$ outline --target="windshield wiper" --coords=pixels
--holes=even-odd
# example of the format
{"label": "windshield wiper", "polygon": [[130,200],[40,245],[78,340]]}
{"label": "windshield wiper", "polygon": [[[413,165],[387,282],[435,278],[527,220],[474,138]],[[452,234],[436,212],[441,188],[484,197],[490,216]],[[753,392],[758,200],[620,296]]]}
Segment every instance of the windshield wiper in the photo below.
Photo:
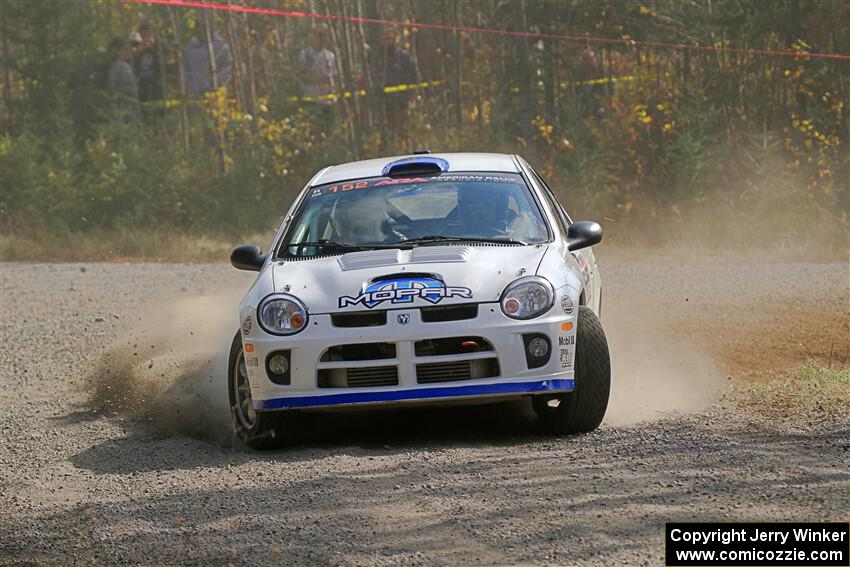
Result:
{"label": "windshield wiper", "polygon": [[321,239],[316,241],[309,241],[297,243],[292,243],[284,245],[285,248],[296,248],[299,250],[305,247],[312,247],[333,248],[345,250],[360,250],[383,249],[399,248],[399,244],[354,244],[342,243],[327,239]]}
{"label": "windshield wiper", "polygon": [[401,241],[402,244],[422,244],[436,242],[468,242],[491,243],[501,244],[522,245],[524,246],[530,244],[524,241],[502,238],[463,237],[455,236],[433,235],[429,235],[407,240]]}

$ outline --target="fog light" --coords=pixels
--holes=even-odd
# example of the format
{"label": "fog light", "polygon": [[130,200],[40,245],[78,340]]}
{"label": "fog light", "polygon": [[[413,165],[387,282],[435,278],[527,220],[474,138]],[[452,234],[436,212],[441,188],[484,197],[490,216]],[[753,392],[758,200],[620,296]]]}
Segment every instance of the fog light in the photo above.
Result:
{"label": "fog light", "polygon": [[527,348],[530,355],[535,358],[542,358],[547,355],[549,350],[549,346],[548,342],[544,339],[540,337],[532,338],[528,343]]}
{"label": "fog light", "polygon": [[273,383],[280,385],[291,385],[291,351],[285,350],[269,353],[265,361],[265,366],[268,378]]}
{"label": "fog light", "polygon": [[289,369],[289,362],[287,359],[287,357],[281,354],[273,355],[269,360],[268,365],[269,370],[273,373],[279,375],[283,375],[287,373]]}
{"label": "fog light", "polygon": [[523,335],[523,339],[525,348],[525,358],[529,369],[538,368],[546,365],[550,358],[551,350],[551,344],[549,338],[542,334],[536,333]]}

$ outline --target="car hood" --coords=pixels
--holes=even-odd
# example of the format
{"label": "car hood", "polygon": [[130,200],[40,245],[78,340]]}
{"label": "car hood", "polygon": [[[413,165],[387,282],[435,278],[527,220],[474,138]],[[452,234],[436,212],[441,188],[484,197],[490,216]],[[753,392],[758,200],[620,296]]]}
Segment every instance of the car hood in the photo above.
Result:
{"label": "car hood", "polygon": [[272,265],[274,292],[292,294],[300,299],[312,314],[395,308],[434,306],[470,302],[495,302],[509,283],[521,276],[534,274],[547,248],[546,244],[525,246],[502,245],[448,246],[421,246],[408,250],[394,249],[354,252],[343,255],[310,259],[278,261]]}

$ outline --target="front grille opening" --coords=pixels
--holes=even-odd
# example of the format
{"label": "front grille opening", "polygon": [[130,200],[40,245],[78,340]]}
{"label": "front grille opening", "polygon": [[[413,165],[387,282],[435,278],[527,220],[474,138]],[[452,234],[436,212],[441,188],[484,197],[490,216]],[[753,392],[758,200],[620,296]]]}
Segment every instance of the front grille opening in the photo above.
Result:
{"label": "front grille opening", "polygon": [[347,313],[339,313],[331,315],[332,324],[336,327],[369,327],[386,325],[387,319],[387,314],[385,310],[379,311],[366,311]]}
{"label": "front grille opening", "polygon": [[396,345],[393,343],[364,343],[360,344],[356,344],[338,345],[329,348],[321,355],[320,362],[354,361],[391,359],[396,357]]}
{"label": "front grille opening", "polygon": [[379,367],[348,368],[318,369],[317,379],[319,388],[340,388],[392,386],[398,384],[398,370],[396,366],[381,366]]}
{"label": "front grille opening", "polygon": [[421,317],[422,321],[427,323],[434,322],[441,322],[473,319],[478,316],[478,304],[463,304],[458,305],[439,307],[426,307],[421,309]]}
{"label": "front grille opening", "polygon": [[419,364],[416,366],[417,382],[421,384],[468,380],[484,378],[490,378],[499,376],[499,366],[497,358],[487,358],[474,360]]}
{"label": "front grille opening", "polygon": [[434,356],[464,354],[480,352],[494,351],[493,346],[485,339],[481,337],[471,336],[456,337],[435,339],[429,339],[416,342],[414,346],[416,356]]}

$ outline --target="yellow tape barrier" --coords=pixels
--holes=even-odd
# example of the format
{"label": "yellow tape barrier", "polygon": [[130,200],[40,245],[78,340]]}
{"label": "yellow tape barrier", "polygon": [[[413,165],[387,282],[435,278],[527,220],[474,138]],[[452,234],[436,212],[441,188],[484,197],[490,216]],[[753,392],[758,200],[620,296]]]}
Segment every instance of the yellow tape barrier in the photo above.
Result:
{"label": "yellow tape barrier", "polygon": [[567,81],[560,82],[561,89],[566,88],[571,85],[591,85],[611,83],[630,81],[636,79],[636,76],[627,75],[629,76],[611,77],[607,77],[588,80],[571,82]]}
{"label": "yellow tape barrier", "polygon": [[[340,93],[333,93],[325,95],[307,96],[291,96],[284,99],[289,102],[335,101],[341,98],[350,98],[354,96],[367,96],[368,92],[364,88],[353,91],[347,91]],[[439,80],[408,84],[401,84],[384,87],[383,92],[388,94],[428,88],[443,84],[447,80]],[[572,85],[593,85],[635,80],[635,76],[622,76],[620,77],[609,77],[579,81],[564,81],[558,84],[561,89],[565,89]],[[149,106],[161,106],[167,108],[171,108],[179,106],[185,102],[185,104],[199,104],[206,101],[199,99],[194,99],[183,101],[179,99],[165,99],[167,100],[143,102],[142,105]],[[510,92],[519,92],[519,87],[512,87]],[[464,85],[472,84],[463,81]]]}

